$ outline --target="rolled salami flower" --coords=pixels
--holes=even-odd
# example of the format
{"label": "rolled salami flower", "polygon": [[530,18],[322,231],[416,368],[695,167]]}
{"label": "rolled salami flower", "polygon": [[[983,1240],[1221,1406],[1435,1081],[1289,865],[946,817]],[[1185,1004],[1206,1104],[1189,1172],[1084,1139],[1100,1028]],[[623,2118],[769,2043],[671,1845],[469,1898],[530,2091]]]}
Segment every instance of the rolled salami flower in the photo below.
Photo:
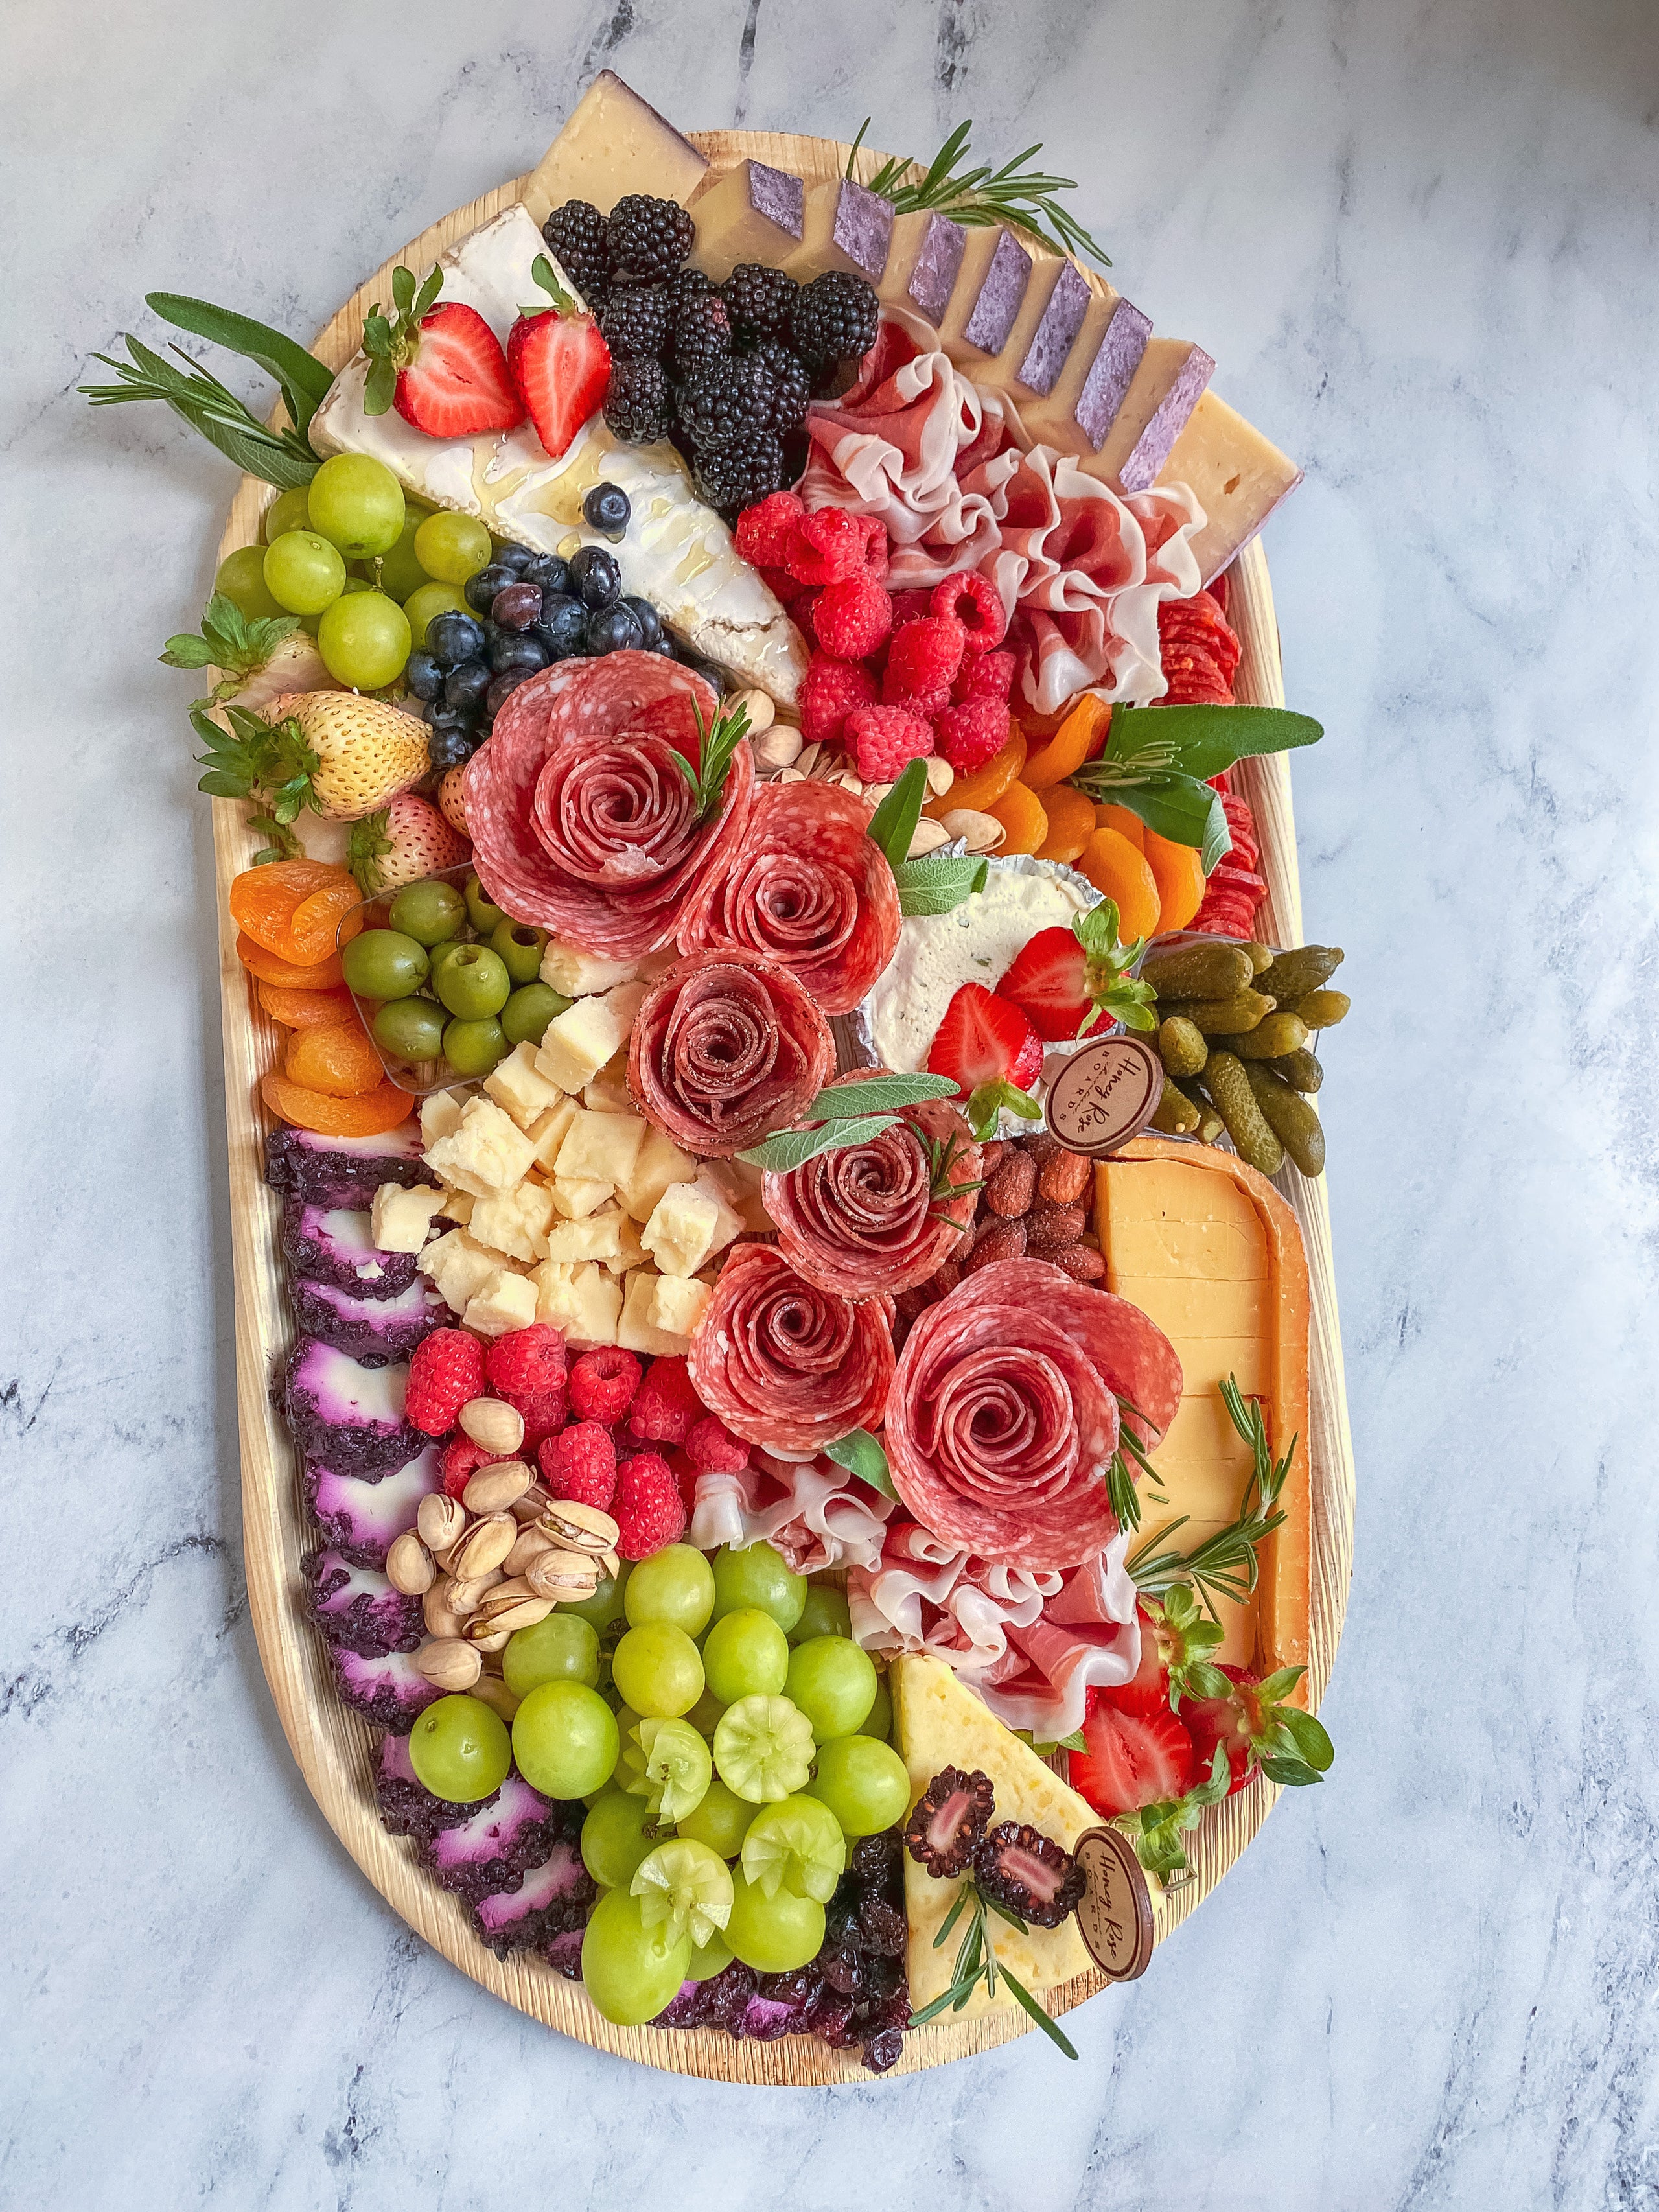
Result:
{"label": "rolled salami flower", "polygon": [[784,1459],[807,1459],[853,1431],[880,1424],[894,1371],[891,1301],[878,1296],[854,1304],[808,1282],[772,1247],[744,1243],[730,1253],[694,1335],[686,1362],[698,1398],[735,1434]]}
{"label": "rolled salami flower", "polygon": [[629,1041],[629,1086],[642,1112],[684,1149],[700,1157],[729,1157],[798,1119],[834,1071],[834,1046],[824,1014],[791,972],[756,954],[703,953],[683,960],[646,991]]}

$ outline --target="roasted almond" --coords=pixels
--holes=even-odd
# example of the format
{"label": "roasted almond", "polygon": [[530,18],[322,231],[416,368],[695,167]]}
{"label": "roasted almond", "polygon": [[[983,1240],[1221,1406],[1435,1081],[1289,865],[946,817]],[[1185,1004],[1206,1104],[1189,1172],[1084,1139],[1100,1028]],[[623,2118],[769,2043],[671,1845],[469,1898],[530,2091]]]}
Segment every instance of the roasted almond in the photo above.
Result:
{"label": "roasted almond", "polygon": [[469,1511],[479,1515],[495,1514],[508,1509],[530,1489],[533,1479],[530,1468],[521,1461],[510,1460],[491,1463],[477,1470],[468,1480],[463,1492],[463,1502]]}
{"label": "roasted almond", "polygon": [[435,1555],[446,1553],[459,1538],[466,1526],[467,1514],[460,1501],[441,1492],[422,1498],[417,1510],[416,1528],[422,1540]]}
{"label": "roasted almond", "polygon": [[1073,1206],[1082,1200],[1091,1177],[1092,1163],[1084,1155],[1060,1149],[1042,1166],[1037,1185],[1038,1194],[1043,1201],[1052,1205]]}
{"label": "roasted almond", "polygon": [[981,1176],[988,1179],[1002,1163],[1010,1148],[1007,1140],[992,1139],[981,1146]]}
{"label": "roasted almond", "polygon": [[1018,1219],[1003,1219],[994,1216],[963,1264],[963,1273],[968,1275],[1000,1261],[1024,1257],[1026,1245],[1024,1223]]}
{"label": "roasted almond", "polygon": [[444,1638],[424,1644],[414,1655],[413,1663],[416,1671],[427,1680],[447,1692],[461,1692],[472,1689],[482,1674],[482,1661],[477,1652],[461,1638]]}
{"label": "roasted almond", "polygon": [[1042,1256],[1051,1264],[1059,1267],[1078,1281],[1090,1285],[1100,1281],[1106,1271],[1106,1263],[1101,1253],[1080,1243],[1077,1243],[1045,1251]]}
{"label": "roasted almond", "polygon": [[1048,1249],[1074,1244],[1083,1231],[1087,1218],[1083,1207],[1073,1206],[1047,1205],[1034,1208],[1025,1222],[1027,1251],[1037,1256]]}
{"label": "roasted almond", "polygon": [[450,1571],[459,1581],[471,1582],[501,1567],[517,1540],[518,1524],[509,1512],[492,1513],[473,1522],[450,1554]]}
{"label": "roasted almond", "polygon": [[1039,1169],[1048,1163],[1057,1153],[1066,1149],[1049,1130],[1042,1127],[1018,1140],[1019,1149],[1036,1162]]}
{"label": "roasted almond", "polygon": [[409,1529],[394,1540],[388,1551],[385,1573],[394,1589],[405,1595],[422,1596],[434,1585],[437,1571],[432,1554],[416,1531]]}
{"label": "roasted almond", "polygon": [[1017,1151],[1007,1154],[987,1180],[982,1194],[984,1205],[990,1213],[1007,1218],[1025,1215],[1033,1203],[1038,1173],[1036,1164],[1025,1153]]}

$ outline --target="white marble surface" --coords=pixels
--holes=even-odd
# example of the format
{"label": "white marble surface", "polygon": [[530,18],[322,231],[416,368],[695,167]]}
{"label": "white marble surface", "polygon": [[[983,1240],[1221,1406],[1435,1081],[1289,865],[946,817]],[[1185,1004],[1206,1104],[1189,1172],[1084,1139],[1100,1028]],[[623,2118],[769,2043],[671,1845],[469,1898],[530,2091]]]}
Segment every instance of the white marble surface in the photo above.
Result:
{"label": "white marble surface", "polygon": [[[1659,27],[1649,0],[1133,3],[970,0],[629,0],[125,9],[62,0],[7,12],[4,410],[12,658],[4,687],[10,931],[0,1485],[9,1538],[0,1637],[5,1933],[0,2201],[16,2206],[453,2208],[534,2199],[703,2205],[1320,2208],[1659,2205],[1654,1421],[1658,818],[1650,778],[1658,672],[1653,407]],[[1358,1580],[1327,1715],[1340,1753],[1327,1785],[1282,1807],[1248,1857],[1139,1984],[1077,2014],[1075,2072],[1036,2040],[938,2075],[838,2093],[750,2093],[647,2075],[544,2033],[487,1997],[404,1932],[333,1843],[283,1750],[248,1630],[241,1580],[210,849],[186,754],[185,684],[153,657],[202,602],[229,470],[155,410],[91,415],[71,387],[156,286],[201,292],[307,332],[391,247],[537,155],[592,68],[608,61],[685,124],[821,128],[922,149],[966,112],[988,154],[1044,138],[1138,301],[1219,356],[1218,388],[1305,461],[1309,480],[1269,532],[1291,694],[1330,733],[1296,769],[1310,933],[1345,943],[1356,1011],[1324,1093],[1360,1488]]]}

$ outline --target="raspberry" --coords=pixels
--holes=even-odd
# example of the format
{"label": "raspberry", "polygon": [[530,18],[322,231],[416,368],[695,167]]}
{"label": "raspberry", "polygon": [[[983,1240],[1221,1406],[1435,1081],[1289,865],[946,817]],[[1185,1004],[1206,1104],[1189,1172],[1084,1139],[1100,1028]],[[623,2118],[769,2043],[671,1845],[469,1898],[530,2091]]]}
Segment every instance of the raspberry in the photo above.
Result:
{"label": "raspberry", "polygon": [[793,493],[780,490],[744,510],[738,516],[735,529],[736,545],[741,556],[758,567],[779,568],[786,566],[791,532],[805,516],[801,501]]}
{"label": "raspberry", "polygon": [[933,615],[957,620],[963,629],[965,650],[973,654],[999,646],[1007,629],[1007,617],[1000,596],[987,577],[971,570],[945,579],[935,587],[930,602]]}
{"label": "raspberry", "polygon": [[807,743],[841,744],[847,716],[855,708],[874,704],[878,696],[877,680],[866,669],[821,654],[813,654],[799,692],[802,736]]}
{"label": "raspberry", "polygon": [[543,1441],[537,1457],[550,1497],[560,1499],[575,1499],[608,1511],[617,1490],[617,1452],[609,1430],[596,1422],[577,1422]]}
{"label": "raspberry", "polygon": [[809,639],[813,635],[815,607],[823,595],[822,589],[795,585],[794,588],[796,595],[789,604],[790,617]]}
{"label": "raspberry", "polygon": [[886,527],[878,516],[860,517],[865,535],[865,571],[872,581],[883,582],[890,570],[890,546]]}
{"label": "raspberry", "polygon": [[839,508],[830,507],[804,516],[791,531],[783,562],[801,583],[820,586],[840,581],[864,571],[866,536],[861,520]]}
{"label": "raspberry", "polygon": [[702,1412],[702,1405],[691,1386],[684,1357],[660,1357],[654,1359],[632,1404],[628,1424],[635,1437],[641,1441],[683,1443]]}
{"label": "raspberry", "polygon": [[671,1447],[665,1456],[689,1516],[695,1510],[696,1486],[700,1471],[683,1447]]}
{"label": "raspberry", "polygon": [[867,576],[860,575],[828,586],[819,593],[811,611],[812,628],[823,649],[843,660],[857,660],[874,652],[886,641],[891,628],[891,600],[886,591]]}
{"label": "raspberry", "polygon": [[438,1328],[422,1340],[411,1358],[406,1388],[404,1417],[410,1425],[428,1436],[443,1436],[453,1427],[461,1407],[484,1391],[485,1369],[483,1348],[477,1338],[459,1328]]}
{"label": "raspberry", "polygon": [[692,1428],[685,1442],[686,1455],[700,1472],[739,1472],[749,1464],[750,1444],[733,1435],[716,1416],[706,1413]]}
{"label": "raspberry", "polygon": [[441,1480],[446,1494],[453,1498],[460,1498],[471,1475],[479,1467],[496,1462],[502,1455],[488,1451],[471,1438],[463,1435],[456,1437],[443,1449],[440,1464]]}
{"label": "raspberry", "polygon": [[635,1563],[681,1536],[687,1524],[687,1512],[673,1471],[658,1453],[643,1453],[624,1461],[618,1469],[617,1492],[612,1510],[620,1529],[617,1550],[626,1559]]}
{"label": "raspberry", "polygon": [[781,605],[787,607],[802,596],[805,589],[784,568],[758,563],[758,572],[764,582]]}
{"label": "raspberry", "polygon": [[1017,665],[1015,655],[1010,651],[996,650],[966,653],[951,691],[951,702],[960,705],[975,699],[996,698],[1006,703],[1010,700]]}
{"label": "raspberry", "polygon": [[620,1420],[630,1406],[641,1382],[642,1370],[635,1354],[617,1347],[608,1347],[581,1354],[570,1370],[568,1389],[571,1409],[582,1419],[610,1425]]}
{"label": "raspberry", "polygon": [[866,783],[892,783],[910,759],[928,755],[933,750],[933,738],[927,721],[901,708],[893,706],[866,706],[855,709],[847,717],[846,733],[860,778]]}
{"label": "raspberry", "polygon": [[981,698],[949,708],[934,717],[933,726],[938,750],[959,776],[970,774],[997,753],[1008,740],[1010,718],[1006,704],[994,698]]}
{"label": "raspberry", "polygon": [[930,615],[932,611],[932,592],[921,590],[902,590],[892,592],[895,630],[906,624]]}
{"label": "raspberry", "polygon": [[928,723],[951,703],[950,691],[945,686],[915,692],[905,680],[902,671],[896,672],[890,667],[884,673],[881,688],[881,704],[901,708]]}
{"label": "raspberry", "polygon": [[566,1391],[561,1387],[546,1392],[511,1400],[524,1418],[526,1431],[519,1455],[528,1459],[535,1454],[544,1439],[557,1433],[565,1425],[568,1412]]}
{"label": "raspberry", "polygon": [[930,615],[903,625],[893,636],[889,650],[887,674],[912,696],[947,690],[960,665],[966,639],[963,626],[953,616]]}
{"label": "raspberry", "polygon": [[493,1391],[514,1403],[563,1389],[568,1363],[562,1334],[548,1324],[536,1323],[497,1337],[489,1346],[484,1355],[484,1373]]}

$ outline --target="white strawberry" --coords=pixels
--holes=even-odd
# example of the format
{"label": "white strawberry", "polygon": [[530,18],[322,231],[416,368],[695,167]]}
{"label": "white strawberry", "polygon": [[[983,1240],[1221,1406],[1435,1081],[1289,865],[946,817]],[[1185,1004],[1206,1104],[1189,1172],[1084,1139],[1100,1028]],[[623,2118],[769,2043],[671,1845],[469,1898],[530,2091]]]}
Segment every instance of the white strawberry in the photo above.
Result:
{"label": "white strawberry", "polygon": [[436,793],[437,805],[445,819],[462,836],[469,836],[465,806],[464,781],[465,769],[463,763],[452,768],[444,774]]}
{"label": "white strawberry", "polygon": [[428,800],[410,791],[395,797],[386,808],[354,823],[349,844],[347,865],[367,896],[379,896],[462,863],[470,857],[471,847]]}

